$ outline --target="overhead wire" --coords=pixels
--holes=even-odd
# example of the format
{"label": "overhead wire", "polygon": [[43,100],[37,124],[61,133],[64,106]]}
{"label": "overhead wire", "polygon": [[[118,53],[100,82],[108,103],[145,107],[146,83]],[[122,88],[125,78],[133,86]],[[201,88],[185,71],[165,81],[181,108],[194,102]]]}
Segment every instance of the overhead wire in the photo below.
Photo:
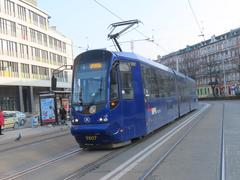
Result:
{"label": "overhead wire", "polygon": [[190,0],[188,0],[188,4],[189,6],[195,21],[201,34],[198,36],[202,36],[204,41],[205,41],[204,33],[202,28],[199,22],[195,12],[194,11],[194,10],[191,4]]}
{"label": "overhead wire", "polygon": [[[101,3],[96,0],[92,0],[96,3],[111,14],[117,18],[122,21],[123,21],[125,20],[111,10]],[[153,40],[149,40],[152,38],[150,38],[142,32],[140,31],[135,28],[133,28],[133,29],[143,36],[147,39],[149,39],[146,41],[151,42],[160,48],[164,51],[166,52],[166,50],[157,43],[152,39]]]}

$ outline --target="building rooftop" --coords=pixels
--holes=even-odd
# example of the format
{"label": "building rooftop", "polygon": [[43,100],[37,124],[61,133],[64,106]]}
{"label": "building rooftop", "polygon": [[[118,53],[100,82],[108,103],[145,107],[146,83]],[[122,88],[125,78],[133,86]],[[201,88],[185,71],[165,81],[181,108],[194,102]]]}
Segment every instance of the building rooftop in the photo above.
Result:
{"label": "building rooftop", "polygon": [[37,0],[20,0],[26,2],[34,6],[37,6]]}
{"label": "building rooftop", "polygon": [[161,57],[161,59],[169,58],[178,55],[180,55],[193,50],[195,49],[199,49],[203,47],[207,46],[211,44],[217,43],[217,42],[232,38],[240,35],[240,28],[236,28],[238,29],[230,30],[229,32],[222,34],[218,36],[213,35],[210,39],[206,40],[190,46],[188,45],[187,44],[186,48],[182,49],[179,50],[166,55]]}

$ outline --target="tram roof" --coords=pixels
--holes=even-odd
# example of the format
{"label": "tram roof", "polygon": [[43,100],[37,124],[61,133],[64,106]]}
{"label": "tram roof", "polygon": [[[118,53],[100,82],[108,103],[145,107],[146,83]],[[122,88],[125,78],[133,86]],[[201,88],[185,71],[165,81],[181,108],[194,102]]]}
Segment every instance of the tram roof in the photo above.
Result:
{"label": "tram roof", "polygon": [[[193,79],[179,72],[164,65],[159,63],[152,60],[139,55],[131,52],[115,52],[104,49],[93,49],[95,50],[90,50],[83,53],[84,55],[84,53],[88,53],[92,51],[107,51],[111,53],[117,57],[121,57],[125,59],[131,59],[137,61],[144,62],[142,63],[148,64],[152,66],[156,67],[168,72],[173,73],[174,73],[179,76],[184,78],[187,77],[187,79],[192,79],[190,80],[194,81]],[[76,58],[77,60],[77,57]]]}
{"label": "tram roof", "polygon": [[150,59],[145,58],[145,57],[138,55],[134,53],[128,52],[114,52],[112,53],[119,57],[127,58],[141,61],[142,62],[156,67],[172,73],[173,73],[173,70],[170,68],[162,64],[156,62]]}
{"label": "tram roof", "polygon": [[174,73],[179,76],[183,78],[186,78],[190,80],[194,81],[193,79],[179,72],[164,65],[154,61],[150,59],[148,59],[142,56],[138,55],[134,53],[128,52],[111,52],[117,56],[131,59],[138,60],[145,63],[156,67],[172,73]]}

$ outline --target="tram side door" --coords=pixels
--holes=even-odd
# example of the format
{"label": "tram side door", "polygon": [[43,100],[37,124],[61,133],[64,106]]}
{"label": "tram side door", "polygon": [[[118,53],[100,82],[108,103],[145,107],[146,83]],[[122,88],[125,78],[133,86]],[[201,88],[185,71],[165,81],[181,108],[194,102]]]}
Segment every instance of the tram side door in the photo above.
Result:
{"label": "tram side door", "polygon": [[140,136],[144,134],[146,130],[144,129],[145,125],[144,118],[144,98],[142,92],[141,74],[140,67],[139,63],[126,61],[120,61],[119,66],[119,71],[120,77],[119,75],[120,89],[120,98],[121,110],[123,125],[125,129],[126,133],[128,137],[135,137]]}

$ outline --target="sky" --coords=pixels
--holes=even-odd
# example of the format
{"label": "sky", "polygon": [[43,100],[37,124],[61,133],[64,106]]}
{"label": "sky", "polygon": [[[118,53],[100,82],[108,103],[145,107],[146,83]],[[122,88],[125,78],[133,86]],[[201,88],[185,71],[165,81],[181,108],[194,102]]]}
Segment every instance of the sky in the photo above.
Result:
{"label": "sky", "polygon": [[[204,36],[200,36],[202,31],[206,40],[213,35],[219,35],[240,27],[240,15],[239,10],[240,4],[240,0],[117,0],[38,0],[38,7],[50,16],[50,25],[56,26],[58,31],[70,38],[73,42],[74,56],[87,50],[94,49],[105,48],[109,50],[116,51],[111,40],[106,37],[110,31],[109,25],[118,21],[137,19],[141,21],[135,28],[119,38],[119,42],[130,41],[134,43],[126,42],[121,45],[123,51],[131,51],[145,57],[152,59],[156,59],[158,55],[162,56],[186,47],[188,45],[193,45],[202,41]],[[102,7],[108,8],[114,15]],[[147,41],[147,37],[155,42]]]}

